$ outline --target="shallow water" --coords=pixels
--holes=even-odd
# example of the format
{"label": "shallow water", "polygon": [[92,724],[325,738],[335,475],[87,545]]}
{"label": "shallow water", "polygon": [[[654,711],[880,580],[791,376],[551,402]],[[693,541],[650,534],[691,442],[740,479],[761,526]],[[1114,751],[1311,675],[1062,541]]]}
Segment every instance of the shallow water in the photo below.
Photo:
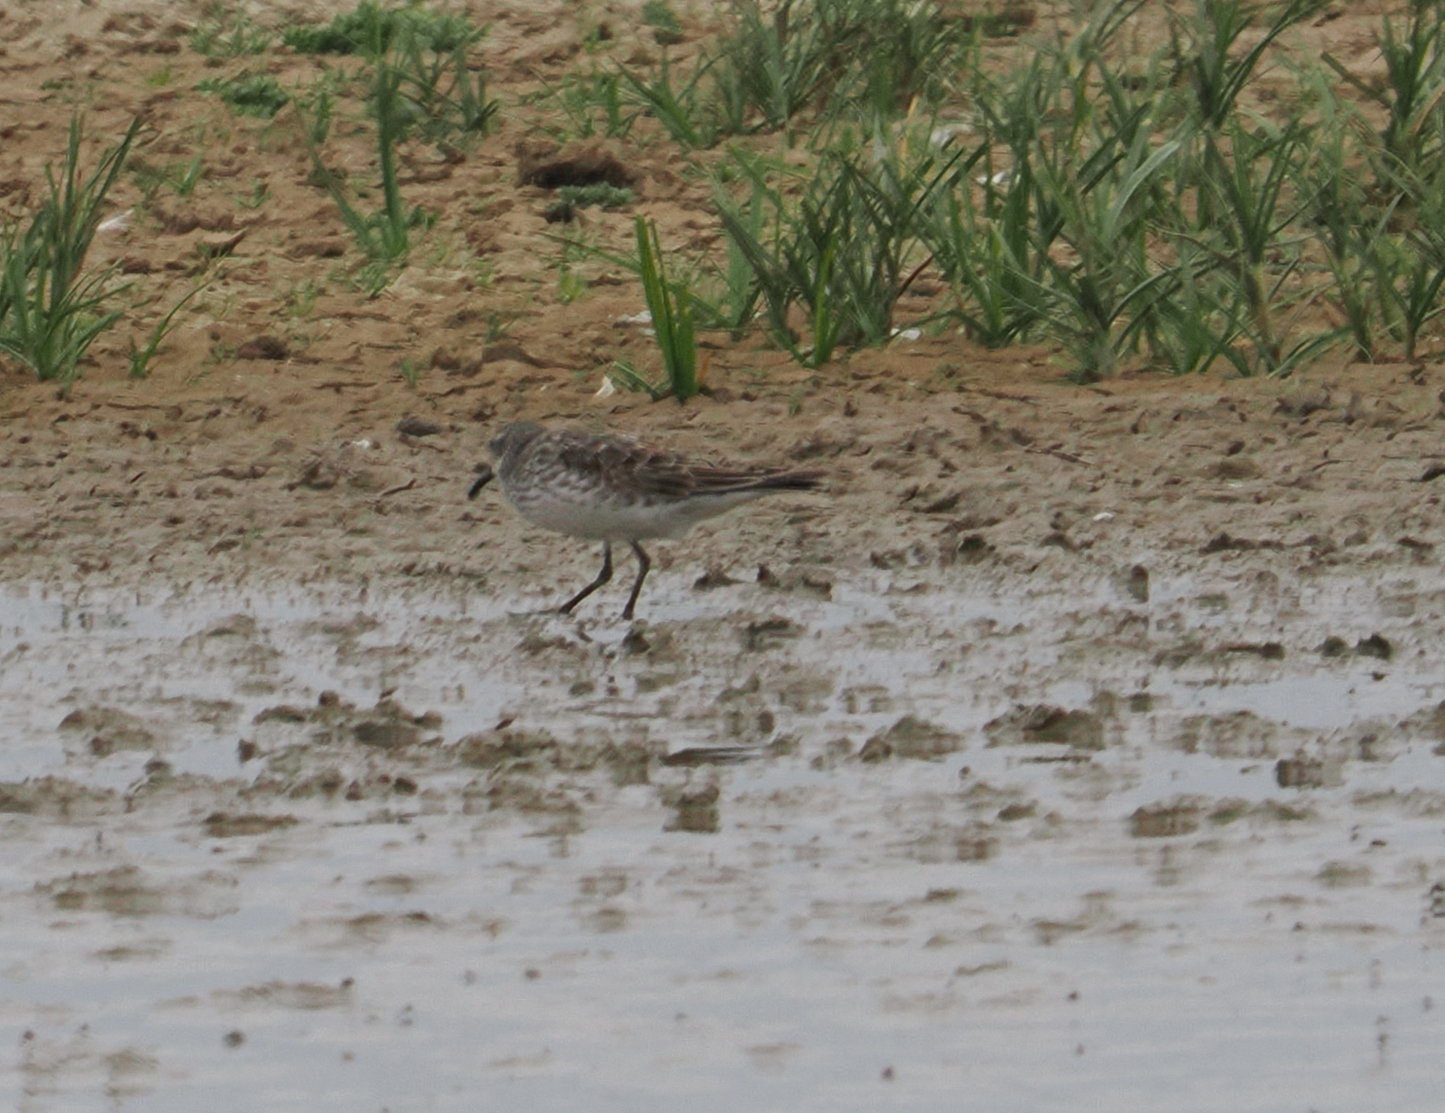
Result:
{"label": "shallow water", "polygon": [[[1282,581],[1255,573],[1204,585],[1155,573],[1146,602],[1106,580],[1060,584],[996,576],[915,593],[888,579],[821,598],[742,584],[696,595],[650,584],[642,645],[600,605],[579,621],[522,614],[456,587],[243,589],[196,585],[109,595],[12,586],[0,590],[1,817],[0,1015],[13,1036],[0,1062],[0,1105],[27,1111],[591,1109],[797,1109],[1179,1110],[1436,1109],[1443,1023],[1438,1003],[1445,914],[1430,892],[1445,876],[1441,680],[1431,658],[1441,627],[1439,594],[1406,579]],[[459,758],[459,739],[507,723],[492,739],[548,731],[557,746],[480,766]],[[716,830],[679,830],[681,793],[718,788]],[[741,764],[665,765],[662,755],[718,746],[748,746]],[[574,766],[566,755],[609,746],[646,752],[645,782],[609,757]],[[382,718],[402,733],[363,734]]]}

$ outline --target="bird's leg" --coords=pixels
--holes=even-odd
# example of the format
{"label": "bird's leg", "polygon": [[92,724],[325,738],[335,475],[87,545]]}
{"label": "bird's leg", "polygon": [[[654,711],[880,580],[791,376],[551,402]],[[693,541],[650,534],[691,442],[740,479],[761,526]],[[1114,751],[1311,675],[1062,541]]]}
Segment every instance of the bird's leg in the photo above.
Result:
{"label": "bird's leg", "polygon": [[613,569],[610,542],[604,541],[604,559],[602,567],[596,578],[565,603],[558,608],[558,613],[567,614],[581,601],[605,584],[611,579]]}
{"label": "bird's leg", "polygon": [[481,490],[496,476],[492,467],[486,464],[480,464],[477,468],[477,477],[468,492],[468,499],[475,499]]}
{"label": "bird's leg", "polygon": [[630,545],[636,556],[639,566],[639,570],[626,605],[622,613],[622,617],[629,620],[633,618],[634,608],[645,578],[650,568],[651,561],[648,555],[636,541],[631,541]]}

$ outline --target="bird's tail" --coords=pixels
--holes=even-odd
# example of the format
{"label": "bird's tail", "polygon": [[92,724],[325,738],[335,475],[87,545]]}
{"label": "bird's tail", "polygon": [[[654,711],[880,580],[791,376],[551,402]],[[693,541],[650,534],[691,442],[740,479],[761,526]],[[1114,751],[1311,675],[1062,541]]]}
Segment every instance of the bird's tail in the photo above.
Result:
{"label": "bird's tail", "polygon": [[761,494],[778,491],[802,491],[816,489],[822,482],[823,472],[810,470],[773,470],[767,471],[721,468],[694,468],[691,472],[693,491],[698,494],[718,496],[750,494]]}
{"label": "bird's tail", "polygon": [[747,486],[759,490],[815,490],[822,484],[823,476],[822,471],[806,470],[796,470],[770,473],[758,478]]}

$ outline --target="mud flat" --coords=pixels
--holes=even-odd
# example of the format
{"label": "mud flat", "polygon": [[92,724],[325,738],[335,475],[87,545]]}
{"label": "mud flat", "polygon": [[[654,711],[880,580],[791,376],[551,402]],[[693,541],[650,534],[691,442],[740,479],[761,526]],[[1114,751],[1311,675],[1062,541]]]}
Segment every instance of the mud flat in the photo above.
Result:
{"label": "mud flat", "polygon": [[17,1036],[0,1088],[17,1110],[188,1110],[204,1105],[275,1109],[476,1109],[479,1095],[512,1108],[803,1108],[950,1108],[962,1091],[988,1109],[1431,1108],[1442,1025],[1436,1002],[1444,928],[1445,696],[1435,657],[1443,593],[1414,574],[1322,575],[1292,587],[1251,560],[1208,581],[1145,572],[1147,557],[1121,576],[1045,577],[981,570],[968,590],[916,589],[881,571],[828,590],[735,584],[704,592],[664,575],[642,624],[515,613],[466,587],[73,590],[9,585],[0,599],[0,717],[9,740],[0,798],[6,963],[0,1012]]}
{"label": "mud flat", "polygon": [[134,432],[130,385],[63,401],[34,394],[1,425],[0,771],[0,1016],[15,1038],[0,1059],[0,1104],[36,1113],[250,1108],[300,1111],[512,1108],[911,1109],[1070,1110],[1435,1109],[1444,1025],[1436,1001],[1445,931],[1445,695],[1438,370],[1351,367],[1350,385],[1147,379],[1085,389],[984,364],[958,390],[932,395],[880,374],[842,396],[704,400],[686,408],[601,402],[579,387],[521,413],[640,432],[689,451],[806,461],[830,474],[824,495],[777,499],[661,547],[634,625],[617,620],[627,575],[565,619],[543,613],[596,571],[595,548],[530,529],[496,499],[464,497],[490,423],[460,414],[422,442],[394,428],[410,398],[379,388],[354,407],[320,391],[256,424],[247,385],[197,388]]}
{"label": "mud flat", "polygon": [[[88,262],[131,281],[124,322],[97,339],[69,393],[0,364],[0,1109],[36,1113],[474,1113],[478,1110],[836,1111],[1437,1113],[1445,1032],[1445,572],[1445,377],[1425,334],[1420,362],[1348,366],[1337,352],[1285,381],[1128,372],[1088,387],[1063,381],[1068,353],[1042,346],[989,350],[942,326],[806,368],[757,336],[705,338],[706,393],[683,405],[598,389],[616,358],[659,368],[636,279],[606,259],[568,256],[547,217],[554,192],[521,180],[545,92],[608,61],[651,64],[660,48],[628,4],[465,4],[487,23],[488,94],[503,102],[496,132],[455,153],[404,145],[402,193],[438,221],[375,295],[358,286],[359,250],[318,180],[300,117],[240,118],[197,86],[256,68],[289,89],[313,88],[333,60],[203,54],[192,36],[240,7],[167,0],[74,0],[0,8],[0,99],[17,108],[0,154],[4,216],[33,213],[78,103],[86,107],[87,160],[141,119],[148,175],[123,174]],[[635,625],[617,620],[630,569],[566,620],[543,613],[596,573],[596,548],[529,529],[489,491],[464,497],[490,432],[516,417],[636,434],[683,452],[822,469],[827,490],[750,507],[658,550]],[[643,212],[672,251],[718,246],[709,190],[651,124],[606,149],[637,174],[636,210],[589,209],[579,232],[607,252],[628,252]],[[1309,57],[1330,50],[1371,105],[1382,77],[1378,4],[1335,5],[1301,31]],[[339,113],[327,156],[369,191],[375,151],[363,101]],[[203,282],[139,380],[128,350]],[[1294,105],[1289,66],[1270,64],[1260,103]],[[1289,304],[1322,331],[1341,325],[1327,298]],[[706,5],[676,4],[695,53],[710,21]],[[268,34],[299,13],[247,4]],[[1076,9],[1038,4],[1041,29]]]}

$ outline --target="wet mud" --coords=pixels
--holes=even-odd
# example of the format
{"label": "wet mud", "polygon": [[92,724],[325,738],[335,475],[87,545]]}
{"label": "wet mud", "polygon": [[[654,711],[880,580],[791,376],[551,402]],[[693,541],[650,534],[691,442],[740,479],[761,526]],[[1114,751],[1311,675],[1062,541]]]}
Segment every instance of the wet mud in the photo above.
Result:
{"label": "wet mud", "polygon": [[[565,617],[520,609],[539,586],[517,577],[515,597],[454,578],[374,576],[363,589],[255,575],[256,586],[4,587],[0,708],[11,741],[0,802],[11,955],[4,1008],[26,1028],[7,1086],[33,1109],[77,1109],[102,1091],[126,1109],[168,1110],[221,1101],[239,1077],[272,1108],[303,1108],[287,1096],[304,1076],[332,1108],[473,1108],[479,1085],[517,1105],[550,1104],[581,1083],[591,1105],[619,1110],[676,1099],[723,1110],[746,1091],[773,1109],[945,1104],[965,1080],[1002,1108],[1065,1108],[1082,1088],[1136,1109],[1173,1093],[1180,1108],[1231,1108],[1194,1057],[1203,1042],[1239,1065],[1242,1093],[1342,1094],[1420,1109],[1440,1030],[1431,987],[1445,930],[1438,901],[1445,802],[1445,691],[1436,657],[1445,592],[1416,556],[1304,570],[1295,551],[1265,547],[1179,557],[1139,536],[1116,571],[1059,547],[1046,576],[996,555],[959,575],[946,555],[893,573],[862,557],[827,564],[828,593],[804,585],[819,569],[699,587],[683,556],[651,587],[646,621]],[[702,549],[740,543],[724,526]]]}
{"label": "wet mud", "polygon": [[[347,247],[295,134],[237,128],[192,208],[234,211],[232,178],[253,161],[278,200],[246,220],[221,319],[177,330],[148,381],[127,378],[123,336],[102,341],[70,395],[4,371],[0,391],[0,1107],[25,1113],[546,1109],[1123,1111],[1438,1109],[1445,935],[1444,375],[1438,365],[1321,366],[1286,382],[1128,375],[1086,388],[1061,381],[1057,352],[977,350],[956,334],[904,340],[815,371],[751,346],[712,351],[707,394],[682,406],[597,390],[610,360],[653,343],[617,322],[641,309],[640,292],[617,278],[564,308],[550,301],[541,186],[520,185],[512,132],[406,195],[437,212],[495,197],[478,229],[512,333],[484,341],[477,294],[442,268],[408,267],[379,298],[322,289],[311,321],[279,320],[277,301]],[[626,574],[563,617],[548,612],[597,571],[596,547],[527,527],[490,487],[466,499],[494,426],[518,417],[631,433],[686,453],[822,469],[826,489],[747,507],[657,549],[635,623],[620,620]],[[179,156],[195,106],[142,80],[165,59],[181,85],[210,73],[158,5],[105,3],[27,10],[0,85],[22,104],[48,79],[95,81],[97,127],[141,111]],[[495,87],[519,95],[580,51],[575,27],[553,12],[497,10]],[[660,147],[625,151],[666,237],[693,228],[699,202]],[[183,275],[197,227],[145,219],[96,252]],[[17,181],[39,181],[69,107],[48,101],[5,139]],[[624,250],[632,217],[602,213],[589,228]]]}

